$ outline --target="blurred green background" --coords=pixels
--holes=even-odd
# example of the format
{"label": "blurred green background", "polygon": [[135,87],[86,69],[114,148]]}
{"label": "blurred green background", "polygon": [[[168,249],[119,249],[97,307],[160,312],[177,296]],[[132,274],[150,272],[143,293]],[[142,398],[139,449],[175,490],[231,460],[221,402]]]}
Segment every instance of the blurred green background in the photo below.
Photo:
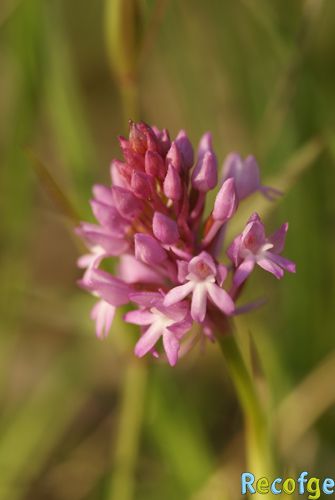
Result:
{"label": "blurred green background", "polygon": [[[1,209],[0,428],[0,498],[4,500],[154,499],[233,500],[239,498],[239,475],[245,469],[242,416],[217,345],[209,346],[204,355],[197,349],[173,370],[156,362],[135,362],[131,349],[136,335],[118,320],[106,342],[96,340],[89,316],[92,299],[76,287],[78,246],[68,220],[59,210],[64,204],[54,185],[56,181],[81,218],[90,218],[88,201],[92,182],[108,182],[110,159],[120,157],[116,136],[126,130],[122,99],[127,91],[117,69],[111,41],[116,24],[114,0],[90,2],[86,0],[0,0],[0,205]],[[335,195],[335,2],[331,0],[210,0],[139,0],[136,24],[139,67],[131,79],[131,92],[138,94],[140,115],[146,122],[170,129],[172,136],[185,127],[195,145],[204,131],[211,129],[220,163],[230,150],[255,154],[261,166],[263,179],[287,192],[277,204],[263,203],[257,195],[240,215],[241,227],[255,207],[266,217],[269,231],[287,219],[290,223],[285,255],[297,262],[297,273],[279,282],[260,270],[256,271],[246,291],[245,300],[265,295],[269,301],[263,309],[238,319],[240,340],[255,358],[255,378],[273,417],[274,435],[282,469],[288,475],[307,469],[313,476],[334,476],[335,456]],[[27,146],[46,168],[27,157]],[[129,23],[121,32],[129,43]]]}

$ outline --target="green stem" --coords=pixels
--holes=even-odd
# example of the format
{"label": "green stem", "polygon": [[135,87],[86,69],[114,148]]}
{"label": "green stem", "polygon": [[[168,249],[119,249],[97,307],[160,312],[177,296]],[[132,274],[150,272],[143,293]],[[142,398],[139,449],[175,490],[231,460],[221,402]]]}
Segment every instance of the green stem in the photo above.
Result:
{"label": "green stem", "polygon": [[135,359],[130,362],[126,369],[124,383],[122,389],[122,398],[114,454],[113,472],[110,491],[107,498],[111,500],[130,500],[134,498],[135,476],[135,471],[140,440],[141,426],[142,422],[147,378],[147,367],[142,360],[138,361]]}
{"label": "green stem", "polygon": [[219,331],[217,338],[225,359],[228,370],[235,387],[244,415],[246,434],[247,460],[249,470],[259,477],[263,475],[271,475],[273,468],[273,463],[271,449],[271,443],[269,436],[268,422],[253,381],[247,368],[240,349],[236,341],[236,336],[233,334],[222,335]]}

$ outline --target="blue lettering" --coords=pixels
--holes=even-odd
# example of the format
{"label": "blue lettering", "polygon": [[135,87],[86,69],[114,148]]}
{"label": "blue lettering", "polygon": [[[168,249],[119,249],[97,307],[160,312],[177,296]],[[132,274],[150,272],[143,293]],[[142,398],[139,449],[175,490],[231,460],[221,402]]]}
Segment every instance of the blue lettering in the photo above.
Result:
{"label": "blue lettering", "polygon": [[306,475],[307,477],[308,473],[309,472],[304,471],[305,472],[301,472],[299,479],[298,477],[299,489],[299,493],[300,495],[304,494],[305,490],[304,483],[307,483]]}
{"label": "blue lettering", "polygon": [[271,486],[271,492],[275,495],[281,494],[282,490],[276,488],[276,484],[278,484],[282,482],[282,478],[278,478],[274,480]]}
{"label": "blue lettering", "polygon": [[333,494],[334,492],[335,481],[334,480],[330,478],[326,478],[323,483],[322,489],[323,493],[327,494],[328,495]]}
{"label": "blue lettering", "polygon": [[256,493],[255,487],[254,489],[253,484],[255,480],[255,476],[251,473],[246,472],[241,475],[241,489],[242,495],[246,495],[248,491],[251,495]]}

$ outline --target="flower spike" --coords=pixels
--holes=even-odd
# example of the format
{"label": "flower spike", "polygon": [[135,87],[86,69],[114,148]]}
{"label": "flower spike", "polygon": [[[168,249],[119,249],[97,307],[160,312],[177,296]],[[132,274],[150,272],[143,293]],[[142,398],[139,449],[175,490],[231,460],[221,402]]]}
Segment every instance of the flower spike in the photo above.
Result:
{"label": "flower spike", "polygon": [[[212,146],[212,135],[207,131],[201,138],[195,160],[192,145],[185,131],[181,130],[172,142],[168,132],[142,123],[129,122],[129,138],[120,137],[119,141],[123,159],[113,159],[110,169],[112,186],[95,185],[90,203],[96,223],[82,222],[76,230],[89,250],[78,261],[78,266],[85,271],[78,285],[98,299],[90,314],[99,338],[105,338],[111,328],[116,309],[125,305],[130,307],[124,317],[125,321],[139,326],[139,337],[134,348],[135,356],[163,356],[171,366],[175,366],[179,359],[197,344],[215,340],[213,332],[218,325],[225,329],[231,315],[244,313],[260,305],[259,301],[240,305],[236,304],[245,282],[256,265],[281,279],[286,271],[295,273],[295,264],[282,256],[288,227],[287,222],[270,236],[266,236],[264,225],[255,212],[249,219],[245,228],[228,247],[223,249],[226,228],[238,208],[239,202],[258,190],[271,200],[278,194],[277,190],[261,185],[259,165],[252,155],[243,160],[238,153],[232,153],[225,159],[222,183],[218,186],[217,158]],[[208,218],[204,220],[206,195],[212,189],[217,189]],[[114,275],[100,269],[103,263],[117,256],[118,262]],[[224,249],[231,264],[219,261]]]}

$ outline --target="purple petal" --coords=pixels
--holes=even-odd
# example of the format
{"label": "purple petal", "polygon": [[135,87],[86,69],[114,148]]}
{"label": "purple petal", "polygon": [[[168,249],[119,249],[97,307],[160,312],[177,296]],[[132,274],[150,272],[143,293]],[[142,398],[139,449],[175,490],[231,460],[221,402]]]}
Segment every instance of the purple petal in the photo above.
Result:
{"label": "purple petal", "polygon": [[247,222],[247,224],[249,224],[253,222],[260,222],[261,224],[261,219],[257,212],[254,212],[249,218]]}
{"label": "purple petal", "polygon": [[260,178],[259,167],[257,162],[254,156],[250,155],[244,160],[243,169],[240,173],[238,181],[237,191],[239,199],[243,199],[250,195],[259,189],[260,185]]}
{"label": "purple petal", "polygon": [[148,175],[140,171],[133,171],[131,179],[131,188],[134,194],[138,197],[142,199],[150,199],[152,195],[152,178]]}
{"label": "purple petal", "polygon": [[234,178],[236,193],[240,201],[259,189],[260,185],[259,168],[257,162],[253,156],[248,156],[244,161],[238,153],[230,153],[225,160],[223,167],[223,178],[224,180],[230,177]]}
{"label": "purple petal", "polygon": [[125,178],[121,173],[124,168],[125,164],[124,163],[119,161],[120,160],[114,160],[111,162],[110,169],[110,173],[113,186],[117,186],[123,188],[128,188],[129,184]]}
{"label": "purple petal", "polygon": [[137,217],[138,217],[142,210],[142,205],[140,201],[128,190],[117,186],[112,187],[114,203],[117,209],[121,216],[128,220],[132,220]]}
{"label": "purple petal", "polygon": [[208,294],[215,305],[222,311],[227,315],[231,315],[235,310],[235,306],[233,301],[229,294],[223,289],[216,285],[217,284],[212,283],[207,285]]}
{"label": "purple petal", "polygon": [[115,314],[116,308],[113,306],[102,300],[99,300],[91,310],[91,319],[96,322],[96,334],[98,338],[106,338],[110,330]]}
{"label": "purple petal", "polygon": [[174,333],[177,337],[179,339],[183,336],[191,329],[193,322],[190,315],[188,315],[187,319],[182,320],[171,325],[171,326],[167,327],[167,329]]}
{"label": "purple petal", "polygon": [[278,265],[267,258],[262,258],[258,260],[257,259],[257,264],[265,270],[273,274],[277,279],[281,279],[284,275],[284,272],[279,265]]}
{"label": "purple petal", "polygon": [[232,178],[235,180],[236,184],[238,183],[238,179],[243,168],[243,164],[241,156],[238,153],[232,152],[227,155],[227,156],[224,161],[224,163],[222,169],[223,181],[227,180],[228,178]]}
{"label": "purple petal", "polygon": [[274,253],[279,254],[283,251],[285,243],[287,231],[288,231],[288,224],[287,222],[283,224],[282,224],[280,228],[272,235],[268,238],[268,241],[273,244],[273,248],[270,250]]}
{"label": "purple petal", "polygon": [[151,307],[155,306],[162,305],[163,301],[163,295],[157,292],[133,292],[129,294],[129,298],[131,301],[136,303],[141,306],[146,307]]}
{"label": "purple petal", "polygon": [[197,276],[201,279],[207,278],[211,274],[215,276],[217,270],[216,265],[213,259],[209,253],[202,251],[199,255],[193,258],[189,263],[189,271]]}
{"label": "purple petal", "polygon": [[177,136],[175,141],[182,155],[184,165],[187,170],[191,168],[193,164],[194,160],[194,154],[192,145],[185,131],[181,129]]}
{"label": "purple petal", "polygon": [[216,186],[218,178],[217,175],[217,160],[215,155],[210,151],[206,151],[202,158],[198,161],[193,171],[192,176],[192,186],[199,191],[206,192],[212,189]]}
{"label": "purple petal", "polygon": [[93,186],[93,194],[95,198],[97,201],[110,206],[114,206],[114,202],[112,192],[112,190],[104,185],[97,184]]}
{"label": "purple petal", "polygon": [[142,357],[146,354],[151,350],[162,335],[162,329],[161,325],[158,325],[154,323],[144,332],[136,344],[134,351],[136,356]]}
{"label": "purple petal", "polygon": [[90,204],[94,215],[100,224],[108,228],[111,234],[116,235],[123,236],[129,224],[119,213],[115,207],[95,200],[91,200]]}
{"label": "purple petal", "polygon": [[134,237],[135,251],[135,255],[136,259],[140,260],[149,265],[158,264],[162,263],[163,261],[167,259],[167,255],[165,251],[157,240],[150,235],[146,234],[138,233]]}
{"label": "purple petal", "polygon": [[118,277],[127,283],[131,284],[134,283],[151,283],[162,284],[163,280],[162,276],[155,271],[150,267],[142,262],[138,261],[132,254],[121,255],[118,268]]}
{"label": "purple petal", "polygon": [[228,271],[227,267],[222,264],[219,264],[217,267],[217,271],[216,278],[219,285],[221,287],[226,278],[228,273]]}
{"label": "purple petal", "polygon": [[179,234],[178,227],[176,222],[165,215],[159,212],[155,212],[153,219],[153,232],[155,237],[160,241],[165,244],[172,244],[179,240]]}
{"label": "purple petal", "polygon": [[92,270],[90,276],[90,289],[98,293],[100,297],[113,306],[117,306],[125,304],[129,302],[129,295],[132,290],[130,286],[106,272],[101,270]]}
{"label": "purple petal", "polygon": [[162,130],[159,138],[160,140],[162,151],[163,154],[165,155],[169,149],[171,144],[171,142],[168,130],[164,128]]}
{"label": "purple petal", "polygon": [[163,302],[165,307],[168,307],[181,301],[187,296],[191,293],[194,287],[194,283],[190,281],[189,281],[183,285],[178,286],[169,291],[165,297]]}
{"label": "purple petal", "polygon": [[270,252],[266,252],[266,257],[284,269],[289,272],[294,273],[296,272],[296,267],[295,263],[279,255],[272,253],[272,251],[268,251]]}
{"label": "purple petal", "polygon": [[217,220],[225,222],[232,217],[236,210],[238,201],[237,198],[234,185],[234,179],[229,177],[223,184],[215,199],[213,213],[212,213],[214,220]]}
{"label": "purple petal", "polygon": [[175,366],[178,360],[178,353],[180,348],[180,344],[178,340],[172,332],[167,329],[165,329],[163,335],[163,346],[170,366]]}
{"label": "purple petal", "polygon": [[258,250],[262,246],[266,243],[266,239],[264,226],[259,218],[255,219],[248,223],[242,234],[242,238],[241,243],[244,247],[251,251],[252,253],[257,254]]}
{"label": "purple petal", "polygon": [[204,320],[206,314],[207,300],[207,288],[204,283],[200,283],[195,285],[192,296],[191,311],[191,315],[194,320],[200,323]]}
{"label": "purple petal", "polygon": [[255,265],[255,261],[252,259],[245,259],[239,266],[236,270],[234,274],[233,281],[234,287],[237,288],[245,281],[252,271],[253,270]]}
{"label": "purple petal", "polygon": [[176,303],[168,306],[168,308],[162,301],[162,304],[157,304],[157,309],[162,312],[162,314],[175,321],[175,322],[179,322],[185,319],[186,319],[187,316],[189,312],[189,302],[187,301],[183,301]]}
{"label": "purple petal", "polygon": [[233,241],[227,250],[227,254],[236,267],[239,265],[240,259],[240,255],[239,257],[240,252],[242,237],[242,235],[238,235]]}
{"label": "purple petal", "polygon": [[182,170],[183,165],[183,161],[182,157],[181,152],[178,147],[178,146],[174,140],[171,144],[170,148],[166,156],[166,160],[168,166],[170,164],[177,170],[175,171],[179,172]]}
{"label": "purple petal", "polygon": [[77,260],[77,264],[79,268],[90,268],[90,269],[98,267],[105,254],[103,250],[100,253],[96,252],[88,254],[83,255]]}
{"label": "purple petal", "polygon": [[151,177],[156,177],[161,180],[163,180],[166,174],[166,167],[164,161],[161,156],[156,152],[151,151],[147,151],[145,157],[145,170],[147,174],[153,176]]}
{"label": "purple petal", "polygon": [[153,315],[151,312],[144,310],[136,310],[128,312],[124,316],[124,320],[127,322],[132,323],[138,325],[148,325],[152,323],[153,321]]}
{"label": "purple petal", "polygon": [[209,132],[205,132],[207,133],[204,133],[200,140],[198,147],[198,160],[203,158],[203,157],[207,151],[211,151],[214,155],[215,154],[212,147],[212,134]]}
{"label": "purple petal", "polygon": [[182,189],[181,180],[179,175],[176,169],[169,163],[166,176],[164,180],[163,188],[164,190],[164,194],[169,198],[176,201],[180,199],[182,195]]}
{"label": "purple petal", "polygon": [[90,248],[96,246],[101,246],[109,256],[117,256],[123,253],[128,249],[129,245],[128,241],[123,238],[114,235],[106,228],[92,224],[86,223],[82,223],[80,227],[76,229],[76,233],[84,239],[87,243]]}
{"label": "purple petal", "polygon": [[178,273],[178,280],[180,283],[184,283],[189,272],[188,267],[188,262],[183,260],[179,260],[177,261]]}

